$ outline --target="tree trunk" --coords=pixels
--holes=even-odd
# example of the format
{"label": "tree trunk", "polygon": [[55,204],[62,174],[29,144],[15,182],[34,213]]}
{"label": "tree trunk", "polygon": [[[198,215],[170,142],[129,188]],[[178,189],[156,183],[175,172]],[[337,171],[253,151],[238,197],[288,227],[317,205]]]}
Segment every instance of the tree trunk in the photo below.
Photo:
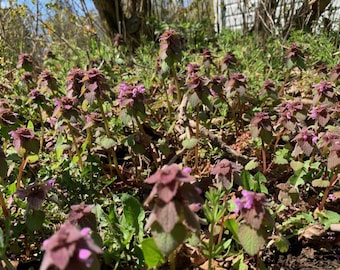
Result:
{"label": "tree trunk", "polygon": [[105,29],[109,37],[113,40],[116,35],[119,34],[123,35],[125,41],[131,44],[137,45],[142,35],[146,35],[146,36],[151,38],[152,34],[146,23],[148,18],[151,14],[151,0],[92,0],[95,6],[103,23]]}

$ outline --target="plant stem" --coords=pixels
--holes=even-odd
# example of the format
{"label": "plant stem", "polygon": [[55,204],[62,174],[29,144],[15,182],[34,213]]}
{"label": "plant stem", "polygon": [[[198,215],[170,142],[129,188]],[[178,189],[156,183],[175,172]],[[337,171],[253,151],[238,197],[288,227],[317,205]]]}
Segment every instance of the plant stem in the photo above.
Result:
{"label": "plant stem", "polygon": [[209,238],[209,249],[208,253],[209,251],[208,265],[208,269],[211,270],[212,268],[212,259],[213,255],[214,241],[214,232],[215,222],[212,222],[210,226],[211,226]]}
{"label": "plant stem", "polygon": [[[113,161],[115,169],[119,178],[122,179],[124,179],[119,168],[119,166],[117,158],[116,153],[113,148],[111,150],[108,156],[109,163],[110,167],[110,172],[112,176],[112,166],[111,155],[113,160]],[[103,104],[103,103],[100,96],[98,96],[97,99],[98,105],[102,115],[105,129],[107,138],[111,138],[112,137],[111,134],[109,127],[107,118],[104,111]]]}
{"label": "plant stem", "polygon": [[262,153],[262,157],[263,169],[262,168],[263,174],[266,174],[267,170],[267,166],[266,153],[265,145],[263,140],[261,138],[262,150],[261,148]]}
{"label": "plant stem", "polygon": [[182,95],[178,80],[176,72],[176,69],[174,65],[171,67],[172,77],[173,78],[176,88],[177,92],[177,96],[178,104],[180,104],[182,99]]}
{"label": "plant stem", "polygon": [[326,188],[324,193],[320,204],[319,207],[318,207],[320,211],[323,210],[325,203],[328,197],[330,191],[334,184],[337,182],[338,178],[338,172],[339,170],[337,169],[331,179],[329,184]]}
{"label": "plant stem", "polygon": [[159,165],[157,159],[158,159],[157,154],[152,147],[150,138],[149,138],[144,129],[142,124],[141,124],[137,115],[134,116],[136,117],[134,117],[137,123],[139,129],[144,138],[148,144],[150,148],[152,157],[154,161],[156,167],[160,166]]}
{"label": "plant stem", "polygon": [[170,270],[176,270],[176,250],[174,250],[169,256],[169,262]]}
{"label": "plant stem", "polygon": [[76,140],[76,136],[74,135],[73,128],[70,123],[71,122],[67,121],[68,128],[69,128],[73,143],[75,147],[76,153],[78,157],[78,160],[79,166],[81,170],[82,172],[83,170],[83,164],[81,154]]}
{"label": "plant stem", "polygon": [[198,143],[200,135],[199,128],[200,123],[199,114],[199,106],[196,106],[196,135],[197,143],[195,147],[195,156],[194,171],[197,171],[198,167],[199,156],[198,153],[199,149],[199,145]]}
{"label": "plant stem", "polygon": [[41,129],[40,142],[40,146],[39,153],[41,153],[43,149],[44,137],[44,123],[43,118],[42,109],[40,106],[40,113]]}
{"label": "plant stem", "polygon": [[[0,189],[0,203],[4,217],[7,219],[8,219],[10,215],[6,205],[2,191]],[[0,176],[0,182],[2,182],[2,178]]]}
{"label": "plant stem", "polygon": [[22,162],[19,168],[19,171],[16,183],[16,188],[19,189],[20,189],[20,186],[23,173],[24,170],[28,161],[28,158],[26,154],[25,154],[23,158]]}

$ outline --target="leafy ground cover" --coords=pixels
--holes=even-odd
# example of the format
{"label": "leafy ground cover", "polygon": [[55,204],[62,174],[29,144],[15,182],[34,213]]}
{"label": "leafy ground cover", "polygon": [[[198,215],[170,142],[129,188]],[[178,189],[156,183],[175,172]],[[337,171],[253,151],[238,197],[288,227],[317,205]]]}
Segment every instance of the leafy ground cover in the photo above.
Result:
{"label": "leafy ground cover", "polygon": [[330,35],[312,35],[300,32],[295,33],[284,43],[279,39],[268,39],[264,48],[255,37],[227,31],[202,48],[186,42],[178,31],[166,29],[156,43],[146,43],[130,55],[119,41],[114,47],[93,44],[90,52],[79,51],[77,57],[68,58],[56,47],[47,53],[42,63],[36,63],[30,54],[23,54],[2,63],[0,90],[0,123],[1,145],[0,157],[1,203],[0,257],[4,266],[13,270],[12,263],[19,264],[18,269],[52,269],[145,269],[149,268],[170,269],[296,269],[333,269],[340,266],[339,203],[340,134],[338,126],[340,65],[335,38]]}

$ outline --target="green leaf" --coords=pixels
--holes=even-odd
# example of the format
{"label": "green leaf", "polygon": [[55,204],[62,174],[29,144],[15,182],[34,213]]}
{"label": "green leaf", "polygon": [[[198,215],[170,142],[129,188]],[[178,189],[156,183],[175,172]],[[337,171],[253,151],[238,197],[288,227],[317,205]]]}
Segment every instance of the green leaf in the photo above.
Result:
{"label": "green leaf", "polygon": [[109,149],[113,147],[116,143],[112,138],[109,138],[105,136],[104,137],[100,137],[96,139],[96,143],[105,149]]}
{"label": "green leaf", "polygon": [[303,168],[299,170],[294,173],[294,175],[293,175],[288,179],[291,184],[295,187],[298,187],[299,185],[303,185],[305,182],[303,178],[305,175],[306,174],[304,169]]}
{"label": "green leaf", "polygon": [[290,163],[291,168],[295,171],[297,171],[304,167],[304,163],[299,161],[295,161],[293,159]]}
{"label": "green leaf", "polygon": [[197,94],[196,92],[192,93],[188,98],[188,103],[192,106],[190,107],[194,108],[200,103],[200,99]]}
{"label": "green leaf", "polygon": [[329,180],[317,179],[316,179],[312,181],[312,186],[315,187],[328,187],[329,185]]}
{"label": "green leaf", "polygon": [[168,233],[164,232],[158,222],[154,222],[152,226],[151,225],[152,233],[153,237],[157,245],[160,250],[164,255],[168,255],[180,245],[185,240],[187,232],[186,229],[183,224],[179,223],[178,222],[170,233]]}
{"label": "green leaf", "polygon": [[254,190],[254,181],[253,177],[248,171],[244,170],[241,173],[241,177],[243,188],[247,190]]}
{"label": "green leaf", "polygon": [[275,240],[275,244],[278,250],[282,253],[286,253],[288,251],[290,243],[289,242],[287,239],[281,236],[281,237],[276,238]]}
{"label": "green leaf", "polygon": [[38,230],[43,227],[42,226],[45,218],[45,214],[43,211],[37,210],[32,210],[34,211],[30,211],[30,212],[27,216],[26,221],[26,225],[29,230],[33,231]]}
{"label": "green leaf", "polygon": [[193,138],[186,139],[182,142],[182,146],[186,148],[187,149],[191,149],[195,147],[197,145],[198,141],[196,138],[192,137]]}
{"label": "green leaf", "polygon": [[27,129],[29,129],[33,131],[34,131],[34,125],[32,121],[28,121],[27,125]]}
{"label": "green leaf", "polygon": [[332,224],[339,223],[340,221],[340,214],[337,213],[329,210],[325,210],[325,211],[317,213],[320,219],[321,223],[325,226],[325,230],[327,230],[330,226]]}
{"label": "green leaf", "polygon": [[142,250],[144,257],[145,262],[149,268],[157,267],[158,266],[164,263],[165,260],[163,255],[157,246],[153,238],[148,238],[144,240],[143,240],[141,244]]}
{"label": "green leaf", "polygon": [[247,224],[241,224],[238,229],[238,235],[241,245],[250,256],[257,254],[264,245],[266,243],[266,239],[265,230],[261,228],[257,230],[251,227]]}
{"label": "green leaf", "polygon": [[223,225],[232,233],[236,240],[237,241],[239,241],[238,236],[238,221],[237,223],[236,219],[226,219]]}
{"label": "green leaf", "polygon": [[143,226],[143,221],[145,217],[145,213],[143,208],[139,201],[131,195],[124,193],[121,198],[123,209],[123,215],[127,224],[134,228],[135,234],[139,234],[141,229]]}
{"label": "green leaf", "polygon": [[257,168],[259,164],[257,160],[255,159],[254,159],[250,161],[245,165],[245,170],[249,171],[253,170]]}

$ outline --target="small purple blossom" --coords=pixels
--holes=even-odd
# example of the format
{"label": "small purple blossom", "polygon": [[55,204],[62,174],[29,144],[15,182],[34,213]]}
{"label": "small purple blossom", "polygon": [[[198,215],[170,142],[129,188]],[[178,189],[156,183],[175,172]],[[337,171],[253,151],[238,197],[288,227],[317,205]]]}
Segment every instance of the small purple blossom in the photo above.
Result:
{"label": "small purple blossom", "polygon": [[246,190],[242,190],[241,195],[242,193],[242,198],[236,198],[233,200],[236,206],[235,213],[240,213],[245,220],[249,225],[255,229],[259,229],[265,216],[266,210],[265,208],[268,204],[264,194],[260,193],[256,193],[251,191]]}
{"label": "small purple blossom", "polygon": [[142,103],[146,100],[145,99],[144,95],[146,91],[145,86],[141,84],[135,86],[124,82],[125,83],[121,83],[118,87],[119,89],[118,102],[121,107],[124,107],[133,108],[135,103]]}
{"label": "small purple blossom", "polygon": [[66,221],[53,236],[43,242],[42,248],[45,252],[40,269],[43,270],[47,270],[52,267],[56,267],[60,270],[69,270],[74,269],[85,270],[90,268],[94,270],[99,270],[100,266],[97,255],[102,253],[101,248],[96,245],[92,239],[90,234],[90,230],[86,228],[80,231],[70,223]]}
{"label": "small purple blossom", "polygon": [[330,116],[328,112],[328,106],[327,106],[323,104],[318,106],[317,106],[312,109],[309,113],[310,113],[310,117],[315,120],[320,124],[320,126],[324,127],[328,122],[330,120]]}
{"label": "small purple blossom", "polygon": [[235,73],[231,75],[229,80],[225,85],[226,90],[227,92],[231,92],[232,90],[236,91],[241,97],[244,94],[247,88],[247,77],[243,74],[239,73]]}
{"label": "small purple blossom", "polygon": [[303,152],[305,155],[310,156],[314,147],[316,144],[318,140],[318,138],[315,134],[313,130],[308,129],[304,127],[299,133],[299,134],[294,137],[293,141],[297,141],[293,152],[292,153],[293,156],[296,156]]}
{"label": "small purple blossom", "polygon": [[34,184],[23,189],[18,189],[15,193],[19,198],[23,200],[27,197],[27,204],[28,208],[31,208],[35,210],[40,210],[41,206],[47,195],[47,192],[52,189],[53,185],[54,185],[55,179],[51,179],[41,184]]}
{"label": "small purple blossom", "polygon": [[313,99],[313,104],[316,104],[317,102],[332,101],[333,103],[335,94],[334,91],[334,87],[332,83],[327,81],[322,81],[318,84],[313,84],[312,86],[315,91],[316,89],[316,93]]}

